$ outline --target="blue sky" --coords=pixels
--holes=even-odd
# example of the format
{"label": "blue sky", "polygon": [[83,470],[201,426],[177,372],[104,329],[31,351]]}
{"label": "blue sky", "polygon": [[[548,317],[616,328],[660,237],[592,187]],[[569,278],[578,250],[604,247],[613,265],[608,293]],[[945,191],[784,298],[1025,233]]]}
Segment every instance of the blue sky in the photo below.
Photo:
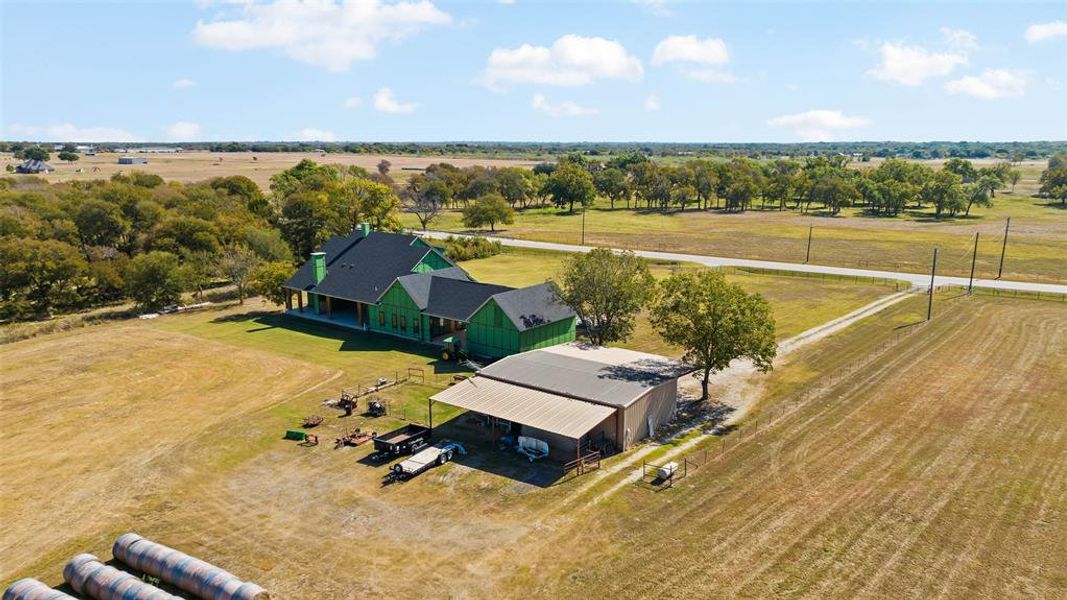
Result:
{"label": "blue sky", "polygon": [[450,2],[446,0],[258,2],[203,0],[156,2],[35,2],[0,0],[0,139],[106,141],[279,140],[434,141],[449,140],[614,141],[988,140],[1067,139],[1067,3],[679,2]]}

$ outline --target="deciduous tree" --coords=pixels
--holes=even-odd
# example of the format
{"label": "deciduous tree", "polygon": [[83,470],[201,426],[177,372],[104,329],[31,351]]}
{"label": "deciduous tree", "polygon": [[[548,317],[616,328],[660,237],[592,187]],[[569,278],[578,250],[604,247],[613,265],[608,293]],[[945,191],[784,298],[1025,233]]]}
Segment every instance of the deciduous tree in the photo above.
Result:
{"label": "deciduous tree", "polygon": [[725,369],[734,359],[745,358],[751,360],[757,369],[764,372],[770,370],[777,350],[775,339],[775,324],[769,304],[759,294],[748,294],[740,286],[726,282],[724,276],[717,271],[703,270],[670,275],[660,286],[660,293],[651,310],[651,318],[654,329],[668,342],[684,349],[683,359],[696,369],[701,378],[702,400],[709,398],[709,379],[712,373]]}
{"label": "deciduous tree", "polygon": [[635,327],[637,316],[651,298],[654,291],[655,281],[645,263],[631,252],[616,253],[608,249],[598,248],[584,254],[575,254],[566,261],[560,274],[560,287],[557,291],[559,301],[571,307],[584,325],[586,335],[591,342],[599,345],[628,339]]}

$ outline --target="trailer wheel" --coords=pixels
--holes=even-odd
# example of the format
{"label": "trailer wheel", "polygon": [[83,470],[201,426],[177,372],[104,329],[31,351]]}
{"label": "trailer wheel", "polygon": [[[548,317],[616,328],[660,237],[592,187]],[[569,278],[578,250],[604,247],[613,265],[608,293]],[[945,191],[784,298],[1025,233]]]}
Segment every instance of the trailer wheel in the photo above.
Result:
{"label": "trailer wheel", "polygon": [[444,457],[445,461],[448,462],[452,460],[453,458],[453,451],[451,450],[447,450],[449,451],[445,452]]}

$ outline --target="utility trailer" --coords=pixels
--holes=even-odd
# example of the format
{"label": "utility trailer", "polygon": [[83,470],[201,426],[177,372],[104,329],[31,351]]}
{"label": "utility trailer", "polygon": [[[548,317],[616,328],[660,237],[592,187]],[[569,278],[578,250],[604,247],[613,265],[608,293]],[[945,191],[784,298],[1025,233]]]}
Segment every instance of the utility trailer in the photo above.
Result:
{"label": "utility trailer", "polygon": [[402,481],[414,477],[435,466],[442,465],[450,461],[454,458],[455,453],[467,454],[461,443],[448,440],[443,440],[427,448],[423,449],[400,463],[393,465],[387,477],[388,481]]}
{"label": "utility trailer", "polygon": [[431,434],[430,428],[415,424],[409,424],[398,429],[373,438],[375,452],[374,457],[379,459],[413,453],[421,449],[427,445]]}

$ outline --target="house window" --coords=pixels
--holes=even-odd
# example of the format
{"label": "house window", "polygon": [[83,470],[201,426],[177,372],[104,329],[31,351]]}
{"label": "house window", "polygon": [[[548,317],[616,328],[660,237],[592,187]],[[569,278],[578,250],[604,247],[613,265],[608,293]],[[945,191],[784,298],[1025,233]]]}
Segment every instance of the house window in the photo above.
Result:
{"label": "house window", "polygon": [[415,334],[419,334],[420,331],[421,317],[416,317],[412,323],[412,329]]}
{"label": "house window", "polygon": [[406,316],[402,315],[401,317],[400,315],[400,327],[403,331],[407,329],[407,321]]}
{"label": "house window", "polygon": [[379,310],[378,314],[379,318],[379,325],[384,327],[386,323],[386,316],[384,311]]}
{"label": "house window", "polygon": [[392,328],[396,329],[398,325],[398,315],[394,312],[391,316],[391,322]]}

